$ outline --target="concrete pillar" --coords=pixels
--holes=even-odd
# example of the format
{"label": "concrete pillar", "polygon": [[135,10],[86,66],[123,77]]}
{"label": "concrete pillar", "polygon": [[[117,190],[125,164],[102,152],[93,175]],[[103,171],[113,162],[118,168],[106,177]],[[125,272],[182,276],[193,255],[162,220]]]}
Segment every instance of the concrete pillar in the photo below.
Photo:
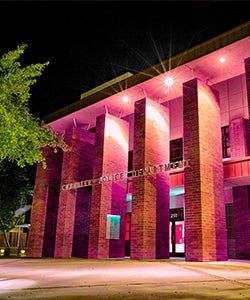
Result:
{"label": "concrete pillar", "polygon": [[223,188],[224,184],[223,173],[221,132],[220,111],[218,98],[218,94],[205,84],[197,79],[193,79],[183,84],[184,134],[184,159],[190,159],[191,167],[184,169],[185,195],[185,253],[187,261],[218,261],[227,259],[227,244],[224,193]]}
{"label": "concrete pillar", "polygon": [[169,161],[169,112],[167,108],[145,98],[140,100],[135,103],[134,120],[134,138],[133,161],[133,170],[140,170],[139,173],[144,176],[136,176],[133,178],[132,199],[131,245],[130,254],[131,259],[157,259],[169,257],[169,184],[169,172],[160,172],[160,167],[154,168]]}
{"label": "concrete pillar", "polygon": [[31,225],[29,231],[27,257],[53,257],[54,253],[56,225],[58,208],[58,202],[60,189],[62,154],[61,149],[55,154],[52,148],[46,147],[42,150],[46,158],[47,167],[45,170],[40,163],[37,166],[36,176],[32,206],[30,223]]}
{"label": "concrete pillar", "polygon": [[[128,146],[129,126],[128,122],[108,114],[104,114],[97,117],[96,126],[96,135],[94,153],[93,178],[97,180],[92,189],[92,196],[90,222],[89,245],[88,258],[101,258],[124,257],[125,253],[125,226],[126,204],[126,191],[127,181],[126,176],[128,164]],[[112,229],[116,229],[120,222],[120,227],[117,237],[112,236]],[[112,215],[115,220],[119,220],[116,224],[112,221]],[[112,222],[114,227],[110,227]]]}
{"label": "concrete pillar", "polygon": [[[61,187],[58,212],[55,249],[54,257],[58,257],[63,258],[75,256],[80,257],[87,257],[88,242],[89,220],[91,193],[91,189],[85,187],[69,189],[63,189]],[[80,127],[74,126],[66,131],[65,136],[66,141],[70,147],[70,151],[64,153],[63,157],[61,185],[87,180],[92,178],[92,168],[93,150],[94,134]]]}
{"label": "concrete pillar", "polygon": [[235,238],[236,258],[241,259],[250,259],[250,218],[249,214],[250,208],[250,186],[240,186],[238,187],[233,187],[234,210],[234,220]]}

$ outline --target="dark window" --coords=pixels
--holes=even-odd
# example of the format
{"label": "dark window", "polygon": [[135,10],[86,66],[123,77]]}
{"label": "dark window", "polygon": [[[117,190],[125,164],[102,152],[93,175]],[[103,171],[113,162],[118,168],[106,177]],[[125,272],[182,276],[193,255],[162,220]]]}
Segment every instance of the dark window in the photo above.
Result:
{"label": "dark window", "polygon": [[227,158],[231,156],[230,153],[230,141],[229,130],[229,126],[225,126],[221,128],[222,134],[222,148],[223,154],[222,152],[223,158]]}
{"label": "dark window", "polygon": [[[133,150],[129,151],[128,156],[128,172],[133,170],[133,151],[131,151]],[[129,173],[128,176],[132,176],[132,173]]]}
{"label": "dark window", "polygon": [[183,147],[182,138],[178,138],[180,139],[171,140],[170,143],[170,162],[179,161],[179,160],[183,160]]}
{"label": "dark window", "polygon": [[228,239],[234,239],[234,215],[233,204],[226,204],[226,219],[227,233]]}

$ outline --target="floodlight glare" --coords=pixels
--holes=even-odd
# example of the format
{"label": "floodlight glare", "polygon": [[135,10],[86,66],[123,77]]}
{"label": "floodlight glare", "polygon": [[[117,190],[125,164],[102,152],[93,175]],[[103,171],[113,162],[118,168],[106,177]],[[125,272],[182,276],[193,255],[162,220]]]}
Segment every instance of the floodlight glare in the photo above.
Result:
{"label": "floodlight glare", "polygon": [[123,102],[127,103],[129,100],[130,99],[126,96],[125,96],[123,97],[122,98]]}
{"label": "floodlight glare", "polygon": [[223,57],[222,57],[218,60],[222,63],[223,63],[227,60]]}
{"label": "floodlight glare", "polygon": [[169,77],[168,76],[165,80],[165,84],[168,86],[171,86],[172,85],[174,81],[173,82],[173,78]]}

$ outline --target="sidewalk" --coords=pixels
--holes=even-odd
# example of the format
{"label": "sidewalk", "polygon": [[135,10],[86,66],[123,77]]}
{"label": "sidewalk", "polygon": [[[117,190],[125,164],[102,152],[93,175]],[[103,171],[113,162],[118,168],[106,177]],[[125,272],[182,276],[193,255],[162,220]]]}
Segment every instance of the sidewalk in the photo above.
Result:
{"label": "sidewalk", "polygon": [[222,299],[250,299],[250,261],[240,260],[229,260],[225,262],[187,262],[181,259],[145,261],[135,261],[127,259],[111,259],[107,260],[81,259],[74,258],[64,259],[43,258],[39,259],[24,258],[10,259],[0,259],[0,299],[48,299],[128,299],[132,300],[136,299],[203,299],[207,300]]}

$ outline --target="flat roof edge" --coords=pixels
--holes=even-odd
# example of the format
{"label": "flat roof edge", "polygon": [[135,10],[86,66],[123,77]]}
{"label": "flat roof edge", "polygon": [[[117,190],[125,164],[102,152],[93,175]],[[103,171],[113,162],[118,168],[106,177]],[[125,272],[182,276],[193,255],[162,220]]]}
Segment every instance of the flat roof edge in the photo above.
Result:
{"label": "flat roof edge", "polygon": [[42,118],[45,123],[48,123],[74,112],[85,107],[89,106],[121,91],[129,88],[168,71],[170,70],[168,66],[171,59],[171,69],[175,68],[212,52],[226,46],[245,38],[250,35],[250,20],[230,30],[191,48],[178,54],[155,65],[126,78],[112,85],[91,94],[87,97],[82,98],[79,100],[48,115]]}
{"label": "flat roof edge", "polygon": [[108,81],[91,89],[86,92],[82,93],[80,97],[80,100],[82,100],[93,94],[94,94],[110,86],[114,85],[119,82],[132,76],[134,75],[131,72],[127,72],[123,74]]}

